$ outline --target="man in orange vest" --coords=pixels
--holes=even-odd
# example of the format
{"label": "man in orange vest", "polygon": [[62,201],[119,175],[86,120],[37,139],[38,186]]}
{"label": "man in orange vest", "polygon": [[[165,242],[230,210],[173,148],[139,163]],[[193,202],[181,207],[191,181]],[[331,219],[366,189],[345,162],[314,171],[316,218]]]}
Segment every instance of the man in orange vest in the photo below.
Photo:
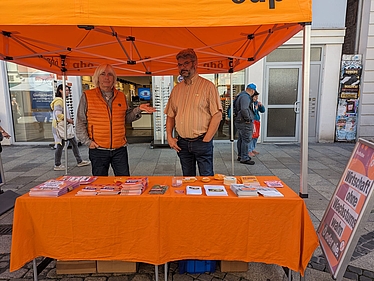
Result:
{"label": "man in orange vest", "polygon": [[77,115],[76,133],[81,142],[89,147],[89,158],[92,164],[92,174],[95,176],[108,176],[109,165],[111,166],[116,176],[130,176],[129,170],[126,131],[125,123],[130,123],[140,118],[142,110],[151,113],[157,111],[147,103],[134,108],[129,108],[124,93],[123,93],[114,88],[117,78],[116,73],[111,65],[105,64],[98,66],[93,76],[93,81],[96,88],[85,91],[80,100]]}

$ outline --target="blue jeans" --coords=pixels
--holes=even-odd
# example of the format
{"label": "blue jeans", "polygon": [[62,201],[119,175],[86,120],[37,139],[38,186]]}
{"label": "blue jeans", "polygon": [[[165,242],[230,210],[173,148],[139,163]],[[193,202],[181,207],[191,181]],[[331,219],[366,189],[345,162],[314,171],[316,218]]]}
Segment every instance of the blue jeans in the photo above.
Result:
{"label": "blue jeans", "polygon": [[130,176],[128,160],[128,154],[127,147],[122,147],[114,150],[94,149],[89,149],[89,158],[91,162],[92,168],[92,176],[108,176],[109,166],[111,165],[114,172],[115,176]]}
{"label": "blue jeans", "polygon": [[249,144],[252,138],[253,130],[253,123],[236,122],[235,125],[237,129],[238,134],[238,138],[237,145],[238,155],[241,159],[241,161],[246,161],[251,159],[248,154]]}
{"label": "blue jeans", "polygon": [[82,161],[82,157],[81,159],[80,153],[78,148],[78,144],[76,138],[73,138],[66,141],[62,139],[61,141],[61,145],[60,143],[58,144],[57,145],[55,153],[55,166],[60,166],[61,164],[61,160],[63,148],[66,142],[68,142],[71,144],[74,156],[75,156],[77,163],[83,162]]}
{"label": "blue jeans", "polygon": [[214,176],[213,165],[213,139],[209,142],[202,142],[203,137],[197,139],[193,141],[190,141],[179,137],[177,143],[181,150],[178,154],[182,168],[183,176],[196,176],[196,163],[197,163],[199,171],[200,176]]}
{"label": "blue jeans", "polygon": [[252,138],[250,142],[248,152],[252,152],[254,150],[257,143],[258,138]]}

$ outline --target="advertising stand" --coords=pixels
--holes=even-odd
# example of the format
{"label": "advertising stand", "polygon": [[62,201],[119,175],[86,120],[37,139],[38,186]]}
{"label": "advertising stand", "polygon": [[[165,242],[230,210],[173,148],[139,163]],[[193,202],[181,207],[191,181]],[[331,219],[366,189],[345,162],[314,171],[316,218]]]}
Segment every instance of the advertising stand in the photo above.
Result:
{"label": "advertising stand", "polygon": [[357,119],[361,73],[362,69],[362,60],[361,55],[343,55],[342,59],[340,83],[340,87],[336,121],[336,141],[353,141],[356,139],[357,123]]}
{"label": "advertising stand", "polygon": [[374,204],[373,190],[374,176],[374,143],[359,138],[354,149],[347,165],[337,187],[336,188],[322,219],[317,232],[321,247],[326,258],[331,273],[334,279],[341,280],[355,248],[362,231],[361,223],[366,222]]}
{"label": "advertising stand", "polygon": [[168,147],[166,131],[166,115],[164,114],[164,110],[168,101],[171,91],[173,87],[173,76],[152,76],[153,101],[153,106],[156,108],[156,112],[153,113],[154,131],[154,139],[151,144],[151,148],[158,147]]}

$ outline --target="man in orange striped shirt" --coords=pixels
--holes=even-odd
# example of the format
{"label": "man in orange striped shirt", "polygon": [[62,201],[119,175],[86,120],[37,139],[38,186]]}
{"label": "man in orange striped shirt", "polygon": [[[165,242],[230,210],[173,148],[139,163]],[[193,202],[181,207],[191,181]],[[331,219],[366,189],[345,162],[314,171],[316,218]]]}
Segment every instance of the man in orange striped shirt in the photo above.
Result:
{"label": "man in orange striped shirt", "polygon": [[[193,49],[186,49],[179,52],[176,57],[178,64],[179,73],[183,77],[183,81],[176,85],[172,91],[164,112],[167,116],[166,126],[167,138],[168,143],[171,148],[177,151],[184,176],[196,176],[196,163],[198,167],[200,176],[213,176],[213,137],[217,130],[222,117],[222,107],[218,91],[213,83],[206,79],[199,76],[197,70],[198,63],[196,54]],[[174,138],[174,127],[178,135]]]}

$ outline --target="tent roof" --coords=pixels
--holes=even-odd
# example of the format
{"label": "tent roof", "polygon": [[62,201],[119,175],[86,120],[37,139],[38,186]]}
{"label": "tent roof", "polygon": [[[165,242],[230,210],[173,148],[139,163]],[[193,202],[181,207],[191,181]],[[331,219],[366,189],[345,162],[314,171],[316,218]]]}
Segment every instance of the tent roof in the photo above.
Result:
{"label": "tent roof", "polygon": [[198,73],[221,73],[242,70],[260,59],[282,44],[302,29],[302,23],[311,21],[311,0],[201,0],[186,4],[168,0],[149,1],[127,0],[127,2],[116,0],[106,3],[95,0],[67,0],[63,3],[44,0],[24,0],[21,9],[15,1],[1,1],[0,6],[0,59],[10,61],[54,73],[60,74],[64,62],[67,75],[91,75],[98,64],[106,63],[114,64],[118,75],[136,76],[147,75],[176,75],[177,71],[175,55],[183,48],[194,48],[198,56]]}

